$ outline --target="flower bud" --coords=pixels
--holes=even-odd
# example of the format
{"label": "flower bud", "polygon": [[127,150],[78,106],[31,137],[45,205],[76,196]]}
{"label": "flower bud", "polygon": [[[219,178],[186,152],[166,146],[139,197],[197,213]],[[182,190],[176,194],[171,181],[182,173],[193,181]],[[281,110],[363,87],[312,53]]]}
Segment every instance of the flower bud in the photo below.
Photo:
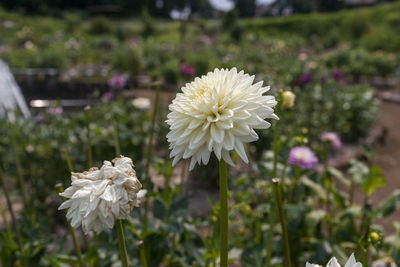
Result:
{"label": "flower bud", "polygon": [[380,239],[380,235],[376,232],[370,232],[369,234],[369,238],[371,241],[371,243],[375,243],[379,242],[381,238]]}
{"label": "flower bud", "polygon": [[293,92],[289,91],[285,91],[283,92],[282,93],[282,107],[285,108],[292,108],[294,105],[296,96]]}

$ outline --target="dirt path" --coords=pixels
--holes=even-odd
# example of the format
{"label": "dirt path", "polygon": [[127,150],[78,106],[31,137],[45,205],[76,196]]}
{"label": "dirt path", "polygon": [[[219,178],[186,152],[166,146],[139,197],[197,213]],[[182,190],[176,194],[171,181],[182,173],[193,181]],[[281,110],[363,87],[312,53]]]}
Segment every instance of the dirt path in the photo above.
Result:
{"label": "dirt path", "polygon": [[[375,205],[384,199],[396,189],[400,189],[400,103],[391,103],[383,100],[380,105],[380,109],[378,117],[378,123],[387,129],[388,133],[385,143],[383,145],[377,146],[375,153],[374,162],[382,168],[385,177],[387,181],[387,185],[379,189],[376,193],[372,195],[372,201]],[[400,222],[400,210],[397,210],[389,217],[379,221],[379,223],[382,223],[387,233],[391,233],[394,231],[393,226],[393,222],[398,221]]]}

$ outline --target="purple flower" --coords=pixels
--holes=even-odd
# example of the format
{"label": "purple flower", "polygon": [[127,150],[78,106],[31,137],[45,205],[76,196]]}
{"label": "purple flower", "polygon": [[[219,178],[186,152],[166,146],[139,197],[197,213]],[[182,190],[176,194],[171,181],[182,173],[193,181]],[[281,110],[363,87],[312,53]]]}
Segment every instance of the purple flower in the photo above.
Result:
{"label": "purple flower", "polygon": [[307,169],[311,169],[315,168],[318,163],[318,158],[316,157],[314,152],[309,148],[305,146],[299,146],[292,148],[290,152],[288,163],[291,165],[296,165],[302,168]]}
{"label": "purple flower", "polygon": [[187,76],[193,76],[195,74],[195,70],[194,67],[191,66],[185,63],[184,63],[182,64],[181,64],[180,68],[182,73]]}
{"label": "purple flower", "polygon": [[343,72],[339,69],[337,69],[333,71],[332,75],[335,80],[339,83],[343,83],[344,81],[344,77]]}
{"label": "purple flower", "polygon": [[44,117],[42,113],[40,112],[38,112],[34,117],[34,119],[38,122],[39,122],[43,121]]}
{"label": "purple flower", "polygon": [[342,145],[342,143],[337,133],[331,132],[325,132],[320,135],[320,140],[324,141],[322,142],[327,142],[331,143],[332,148],[337,149],[339,149]]}
{"label": "purple flower", "polygon": [[49,115],[57,115],[57,116],[62,114],[63,112],[63,108],[61,107],[48,107],[50,108],[46,108],[48,109],[46,110]]}
{"label": "purple flower", "polygon": [[305,84],[309,83],[312,79],[313,75],[312,77],[312,73],[306,73],[302,75],[300,79],[300,84]]}
{"label": "purple flower", "polygon": [[118,75],[114,76],[110,79],[109,84],[112,88],[117,89],[119,90],[124,88],[126,85],[126,81],[127,83],[126,77],[125,77],[121,75]]}
{"label": "purple flower", "polygon": [[102,97],[107,100],[112,100],[114,98],[114,94],[111,92],[105,92]]}
{"label": "purple flower", "polygon": [[140,42],[140,40],[138,38],[132,37],[128,39],[128,41],[129,45],[133,47],[138,45]]}

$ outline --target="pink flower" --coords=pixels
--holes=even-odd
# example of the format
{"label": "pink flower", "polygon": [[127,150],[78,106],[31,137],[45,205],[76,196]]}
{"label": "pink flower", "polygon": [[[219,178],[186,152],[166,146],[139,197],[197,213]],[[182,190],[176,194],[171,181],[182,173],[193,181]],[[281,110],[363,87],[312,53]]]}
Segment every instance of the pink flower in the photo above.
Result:
{"label": "pink flower", "polygon": [[62,114],[63,112],[63,108],[61,107],[48,107],[50,108],[46,108],[48,109],[46,110],[49,115],[55,115],[57,116]]}
{"label": "pink flower", "polygon": [[290,152],[288,163],[291,165],[296,165],[302,168],[307,169],[314,169],[318,163],[318,159],[313,151],[309,148],[305,146],[299,146],[292,148]]}
{"label": "pink flower", "polygon": [[325,132],[320,135],[320,140],[324,142],[328,142],[331,143],[332,148],[337,149],[339,149],[342,145],[342,143],[337,133],[331,132]]}
{"label": "pink flower", "polygon": [[107,100],[112,100],[114,98],[114,94],[111,92],[105,92],[102,97]]}
{"label": "pink flower", "polygon": [[180,68],[182,73],[187,76],[193,76],[195,74],[195,70],[194,67],[191,66],[185,63],[184,63],[182,64],[181,64]]}
{"label": "pink flower", "polygon": [[126,81],[127,83],[126,77],[125,77],[121,75],[118,75],[114,76],[110,79],[109,84],[112,88],[117,89],[119,90],[124,88],[126,85]]}
{"label": "pink flower", "polygon": [[333,71],[332,75],[335,80],[339,83],[343,83],[344,81],[344,77],[343,72],[339,69],[337,69]]}

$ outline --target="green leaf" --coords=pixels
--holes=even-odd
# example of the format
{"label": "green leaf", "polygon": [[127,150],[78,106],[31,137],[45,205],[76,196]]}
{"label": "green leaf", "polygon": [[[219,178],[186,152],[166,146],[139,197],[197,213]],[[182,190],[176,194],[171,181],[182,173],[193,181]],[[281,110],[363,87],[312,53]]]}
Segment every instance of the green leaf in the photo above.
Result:
{"label": "green leaf", "polygon": [[187,197],[185,196],[179,196],[175,198],[174,199],[169,210],[170,211],[170,215],[183,215],[186,211],[189,205],[189,201]]}
{"label": "green leaf", "polygon": [[301,182],[306,186],[310,188],[315,191],[320,198],[325,201],[327,198],[327,194],[325,189],[319,184],[313,181],[305,176],[304,175],[301,179]]}
{"label": "green leaf", "polygon": [[155,217],[161,220],[166,217],[167,213],[167,210],[165,204],[162,199],[158,198],[155,198],[153,208],[153,213]]}
{"label": "green leaf", "polygon": [[362,182],[361,187],[366,193],[369,196],[377,190],[378,188],[386,185],[386,181],[384,177],[382,171],[380,167],[376,165],[373,165],[370,170],[369,177]]}
{"label": "green leaf", "polygon": [[351,163],[351,168],[350,166],[349,172],[352,176],[353,181],[357,184],[361,186],[362,185],[364,180],[367,179],[369,172],[368,166],[357,160],[353,159],[349,162]]}
{"label": "green leaf", "polygon": [[396,209],[400,207],[400,191],[399,189],[394,191],[391,195],[382,201],[376,209],[376,217],[379,218],[384,218],[388,216],[393,213]]}
{"label": "green leaf", "polygon": [[332,167],[328,167],[328,169],[329,173],[342,183],[348,187],[352,186],[351,185],[351,181],[343,175],[343,173],[337,169]]}
{"label": "green leaf", "polygon": [[326,216],[326,212],[323,210],[313,210],[307,214],[305,220],[307,227],[311,230],[315,229],[316,225]]}

